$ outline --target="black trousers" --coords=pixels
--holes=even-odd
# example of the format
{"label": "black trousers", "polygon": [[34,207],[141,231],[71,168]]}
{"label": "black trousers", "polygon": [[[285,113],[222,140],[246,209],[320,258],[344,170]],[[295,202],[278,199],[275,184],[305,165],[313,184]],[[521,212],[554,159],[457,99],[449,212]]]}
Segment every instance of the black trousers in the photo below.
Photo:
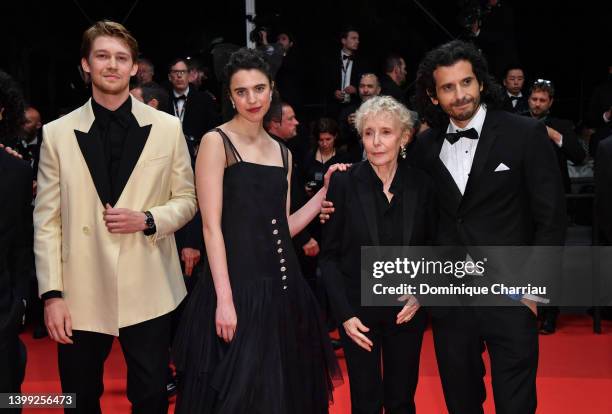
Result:
{"label": "black trousers", "polygon": [[412,414],[416,412],[414,397],[418,380],[419,363],[423,334],[427,321],[426,313],[421,308],[409,323],[399,325],[395,324],[397,314],[401,308],[388,307],[382,308],[368,308],[362,307],[357,316],[371,331],[364,333],[374,344],[370,353],[353,342],[346,334],[343,327],[339,328],[348,369],[352,414],[380,414],[385,408],[385,414]]}
{"label": "black trousers", "polygon": [[449,414],[484,414],[482,405],[486,398],[484,380],[485,370],[482,355],[486,347],[490,356],[492,384],[495,404],[497,414],[535,414],[537,404],[536,387],[536,375],[538,363],[538,334],[536,317],[527,306],[515,306],[513,307],[455,307],[442,316],[432,318],[434,345],[446,403]]}
{"label": "black trousers", "polygon": [[[171,331],[171,313],[150,320],[120,329],[118,338],[127,364],[127,397],[131,404],[133,413],[154,414],[161,413],[166,414],[168,410],[166,387]],[[115,336],[93,332],[74,330],[72,339],[75,344],[69,345],[58,344],[58,358],[61,384],[63,393],[76,393],[76,409],[67,411],[88,414],[102,413],[99,400],[104,391],[103,380],[104,363],[110,352]]]}

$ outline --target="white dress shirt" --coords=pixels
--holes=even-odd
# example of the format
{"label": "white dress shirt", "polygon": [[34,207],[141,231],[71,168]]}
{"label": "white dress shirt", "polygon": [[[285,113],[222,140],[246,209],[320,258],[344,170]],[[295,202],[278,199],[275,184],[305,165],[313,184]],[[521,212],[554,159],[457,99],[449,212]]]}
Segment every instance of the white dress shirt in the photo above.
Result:
{"label": "white dress shirt", "polygon": [[[186,102],[186,100],[176,100],[178,101],[174,101],[174,113],[181,121],[182,123],[184,116],[184,106]],[[179,97],[179,96],[183,95],[187,97],[189,93],[189,85],[186,90],[182,93],[177,93],[173,88],[173,94],[175,98]]]}
{"label": "white dress shirt", "polygon": [[[439,156],[440,159],[450,173],[453,178],[462,195],[464,194],[471,169],[474,157],[479,140],[462,137],[452,145],[445,138]],[[465,128],[459,128],[451,120],[447,129],[446,133],[453,133],[474,128],[480,136],[486,115],[486,107],[481,105],[474,116]]]}
{"label": "white dress shirt", "polygon": [[519,101],[516,99],[512,99],[513,97],[517,98],[521,98],[523,96],[521,91],[520,93],[516,95],[512,95],[510,92],[506,91],[507,94],[510,99],[511,97],[511,103],[514,109]]}
{"label": "white dress shirt", "polygon": [[[352,73],[353,61],[352,59],[344,59],[344,56],[350,56],[342,50],[341,53],[341,60],[342,64],[341,71],[341,90],[344,91],[344,89],[350,85],[350,82]],[[343,102],[350,102],[350,95],[346,93]]]}

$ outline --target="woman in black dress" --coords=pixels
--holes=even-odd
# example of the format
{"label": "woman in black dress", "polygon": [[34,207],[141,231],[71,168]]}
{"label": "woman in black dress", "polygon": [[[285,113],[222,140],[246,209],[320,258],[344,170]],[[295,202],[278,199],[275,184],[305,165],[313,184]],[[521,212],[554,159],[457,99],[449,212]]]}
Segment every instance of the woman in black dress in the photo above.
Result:
{"label": "woman in black dress", "polygon": [[174,353],[180,378],[176,413],[258,413],[265,414],[306,413],[327,413],[335,380],[341,380],[341,375],[314,297],[301,275],[290,237],[305,227],[318,213],[332,171],[343,166],[336,166],[326,173],[325,186],[301,209],[289,216],[288,192],[291,169],[291,156],[286,147],[266,134],[262,124],[272,98],[272,82],[268,67],[259,52],[242,48],[231,56],[226,69],[229,98],[237,113],[231,120],[206,134],[202,139],[196,164],[196,183],[209,266],[198,282],[186,306],[175,342]]}
{"label": "woman in black dress", "polygon": [[348,370],[353,414],[387,413],[402,414],[415,413],[414,395],[418,379],[419,358],[426,317],[416,298],[411,297],[401,309],[393,307],[361,307],[361,246],[376,246],[429,245],[433,239],[436,224],[434,191],[428,177],[422,172],[411,167],[399,157],[411,137],[413,121],[407,109],[390,96],[372,97],[360,106],[356,115],[356,126],[361,136],[367,159],[353,165],[349,171],[333,175],[327,197],[335,209],[328,222],[324,223],[321,256],[319,262],[335,319],[341,324],[339,328]]}

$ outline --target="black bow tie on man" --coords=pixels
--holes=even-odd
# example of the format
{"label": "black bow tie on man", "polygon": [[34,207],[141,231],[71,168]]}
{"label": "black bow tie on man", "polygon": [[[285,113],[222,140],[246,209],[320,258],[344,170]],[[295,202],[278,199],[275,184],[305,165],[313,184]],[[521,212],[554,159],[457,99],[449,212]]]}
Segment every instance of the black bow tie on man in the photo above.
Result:
{"label": "black bow tie on man", "polygon": [[345,60],[354,60],[354,56],[352,55],[343,54],[342,59]]}
{"label": "black bow tie on man", "polygon": [[183,94],[183,95],[178,96],[174,96],[173,99],[174,102],[177,102],[182,100],[185,101],[187,100],[187,96]]}
{"label": "black bow tie on man", "polygon": [[478,133],[474,128],[470,128],[470,129],[462,131],[458,131],[454,133],[448,133],[445,135],[445,139],[448,140],[451,145],[455,143],[462,137],[473,139],[477,140],[479,137]]}

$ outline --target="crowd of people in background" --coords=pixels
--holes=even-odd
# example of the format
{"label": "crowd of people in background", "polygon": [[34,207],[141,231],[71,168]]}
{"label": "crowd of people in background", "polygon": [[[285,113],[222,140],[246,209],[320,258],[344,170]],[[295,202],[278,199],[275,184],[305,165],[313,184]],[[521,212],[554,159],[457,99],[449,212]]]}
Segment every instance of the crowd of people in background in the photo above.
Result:
{"label": "crowd of people in background", "polygon": [[[413,97],[415,90],[407,78],[407,66],[417,66],[420,62],[409,62],[396,53],[389,54],[383,62],[372,62],[360,52],[360,33],[356,27],[347,27],[339,34],[337,53],[325,60],[320,69],[324,105],[306,109],[304,75],[300,70],[299,55],[294,37],[289,31],[278,32],[273,42],[266,30],[253,33],[256,48],[269,65],[273,82],[272,103],[263,123],[268,134],[288,147],[292,156],[290,213],[298,211],[325,186],[325,175],[330,166],[339,163],[357,163],[367,158],[368,144],[364,142],[360,114],[374,97],[389,96],[407,108],[406,114],[397,108],[392,112],[412,119],[401,127],[409,130],[410,141],[403,150],[411,157],[417,156],[417,143],[427,142],[427,130],[433,129],[432,118]],[[42,125],[53,119],[42,119],[35,102],[25,102],[19,87],[7,73],[0,71],[0,169],[0,195],[11,202],[2,201],[0,227],[0,282],[3,288],[0,292],[0,327],[2,336],[0,355],[10,355],[1,350],[11,349],[12,354],[24,355],[23,345],[16,336],[5,335],[23,330],[23,323],[13,317],[26,311],[26,322],[32,325],[34,338],[42,338],[48,335],[43,318],[43,304],[39,298],[33,255],[32,221],[33,201],[37,194],[37,177],[41,147],[44,140]],[[503,111],[536,120],[544,125],[549,143],[555,154],[555,168],[559,168],[565,193],[596,192],[598,201],[596,209],[600,231],[596,238],[599,243],[612,243],[612,191],[612,173],[612,61],[608,69],[608,79],[593,92],[586,115],[577,126],[572,121],[554,117],[554,101],[565,93],[555,88],[554,79],[541,79],[539,73],[527,73],[516,55],[494,56],[502,51],[495,39],[486,38],[486,31],[477,25],[473,27],[474,41],[494,64],[490,71],[503,86]],[[134,99],[179,119],[194,169],[203,136],[234,115],[235,104],[225,93],[227,80],[219,79],[219,86],[213,83],[213,69],[192,58],[178,57],[160,69],[146,56],[139,56],[137,71],[130,82],[130,92]],[[292,238],[302,273],[315,293],[331,332],[342,321],[334,320],[338,298],[329,298],[321,281],[321,254],[322,226],[316,219]],[[201,216],[197,214],[175,233],[180,261],[188,292],[207,263]],[[592,225],[592,207],[568,202],[569,223]],[[15,373],[8,384],[0,374],[0,390],[15,390],[23,379],[23,367],[18,359],[1,363]],[[539,333],[554,334],[559,308],[547,307],[540,312]],[[169,369],[168,392],[177,389]],[[364,362],[353,354],[348,366]],[[586,179],[578,188],[575,184],[576,179]],[[404,332],[408,341],[415,332]],[[341,341],[333,341],[336,348],[342,347]],[[19,292],[15,295],[5,295],[9,291]],[[497,16],[501,23],[508,17]],[[20,298],[18,303],[11,302],[14,297]],[[357,334],[357,321],[352,329]],[[385,364],[385,371],[393,369]]]}

